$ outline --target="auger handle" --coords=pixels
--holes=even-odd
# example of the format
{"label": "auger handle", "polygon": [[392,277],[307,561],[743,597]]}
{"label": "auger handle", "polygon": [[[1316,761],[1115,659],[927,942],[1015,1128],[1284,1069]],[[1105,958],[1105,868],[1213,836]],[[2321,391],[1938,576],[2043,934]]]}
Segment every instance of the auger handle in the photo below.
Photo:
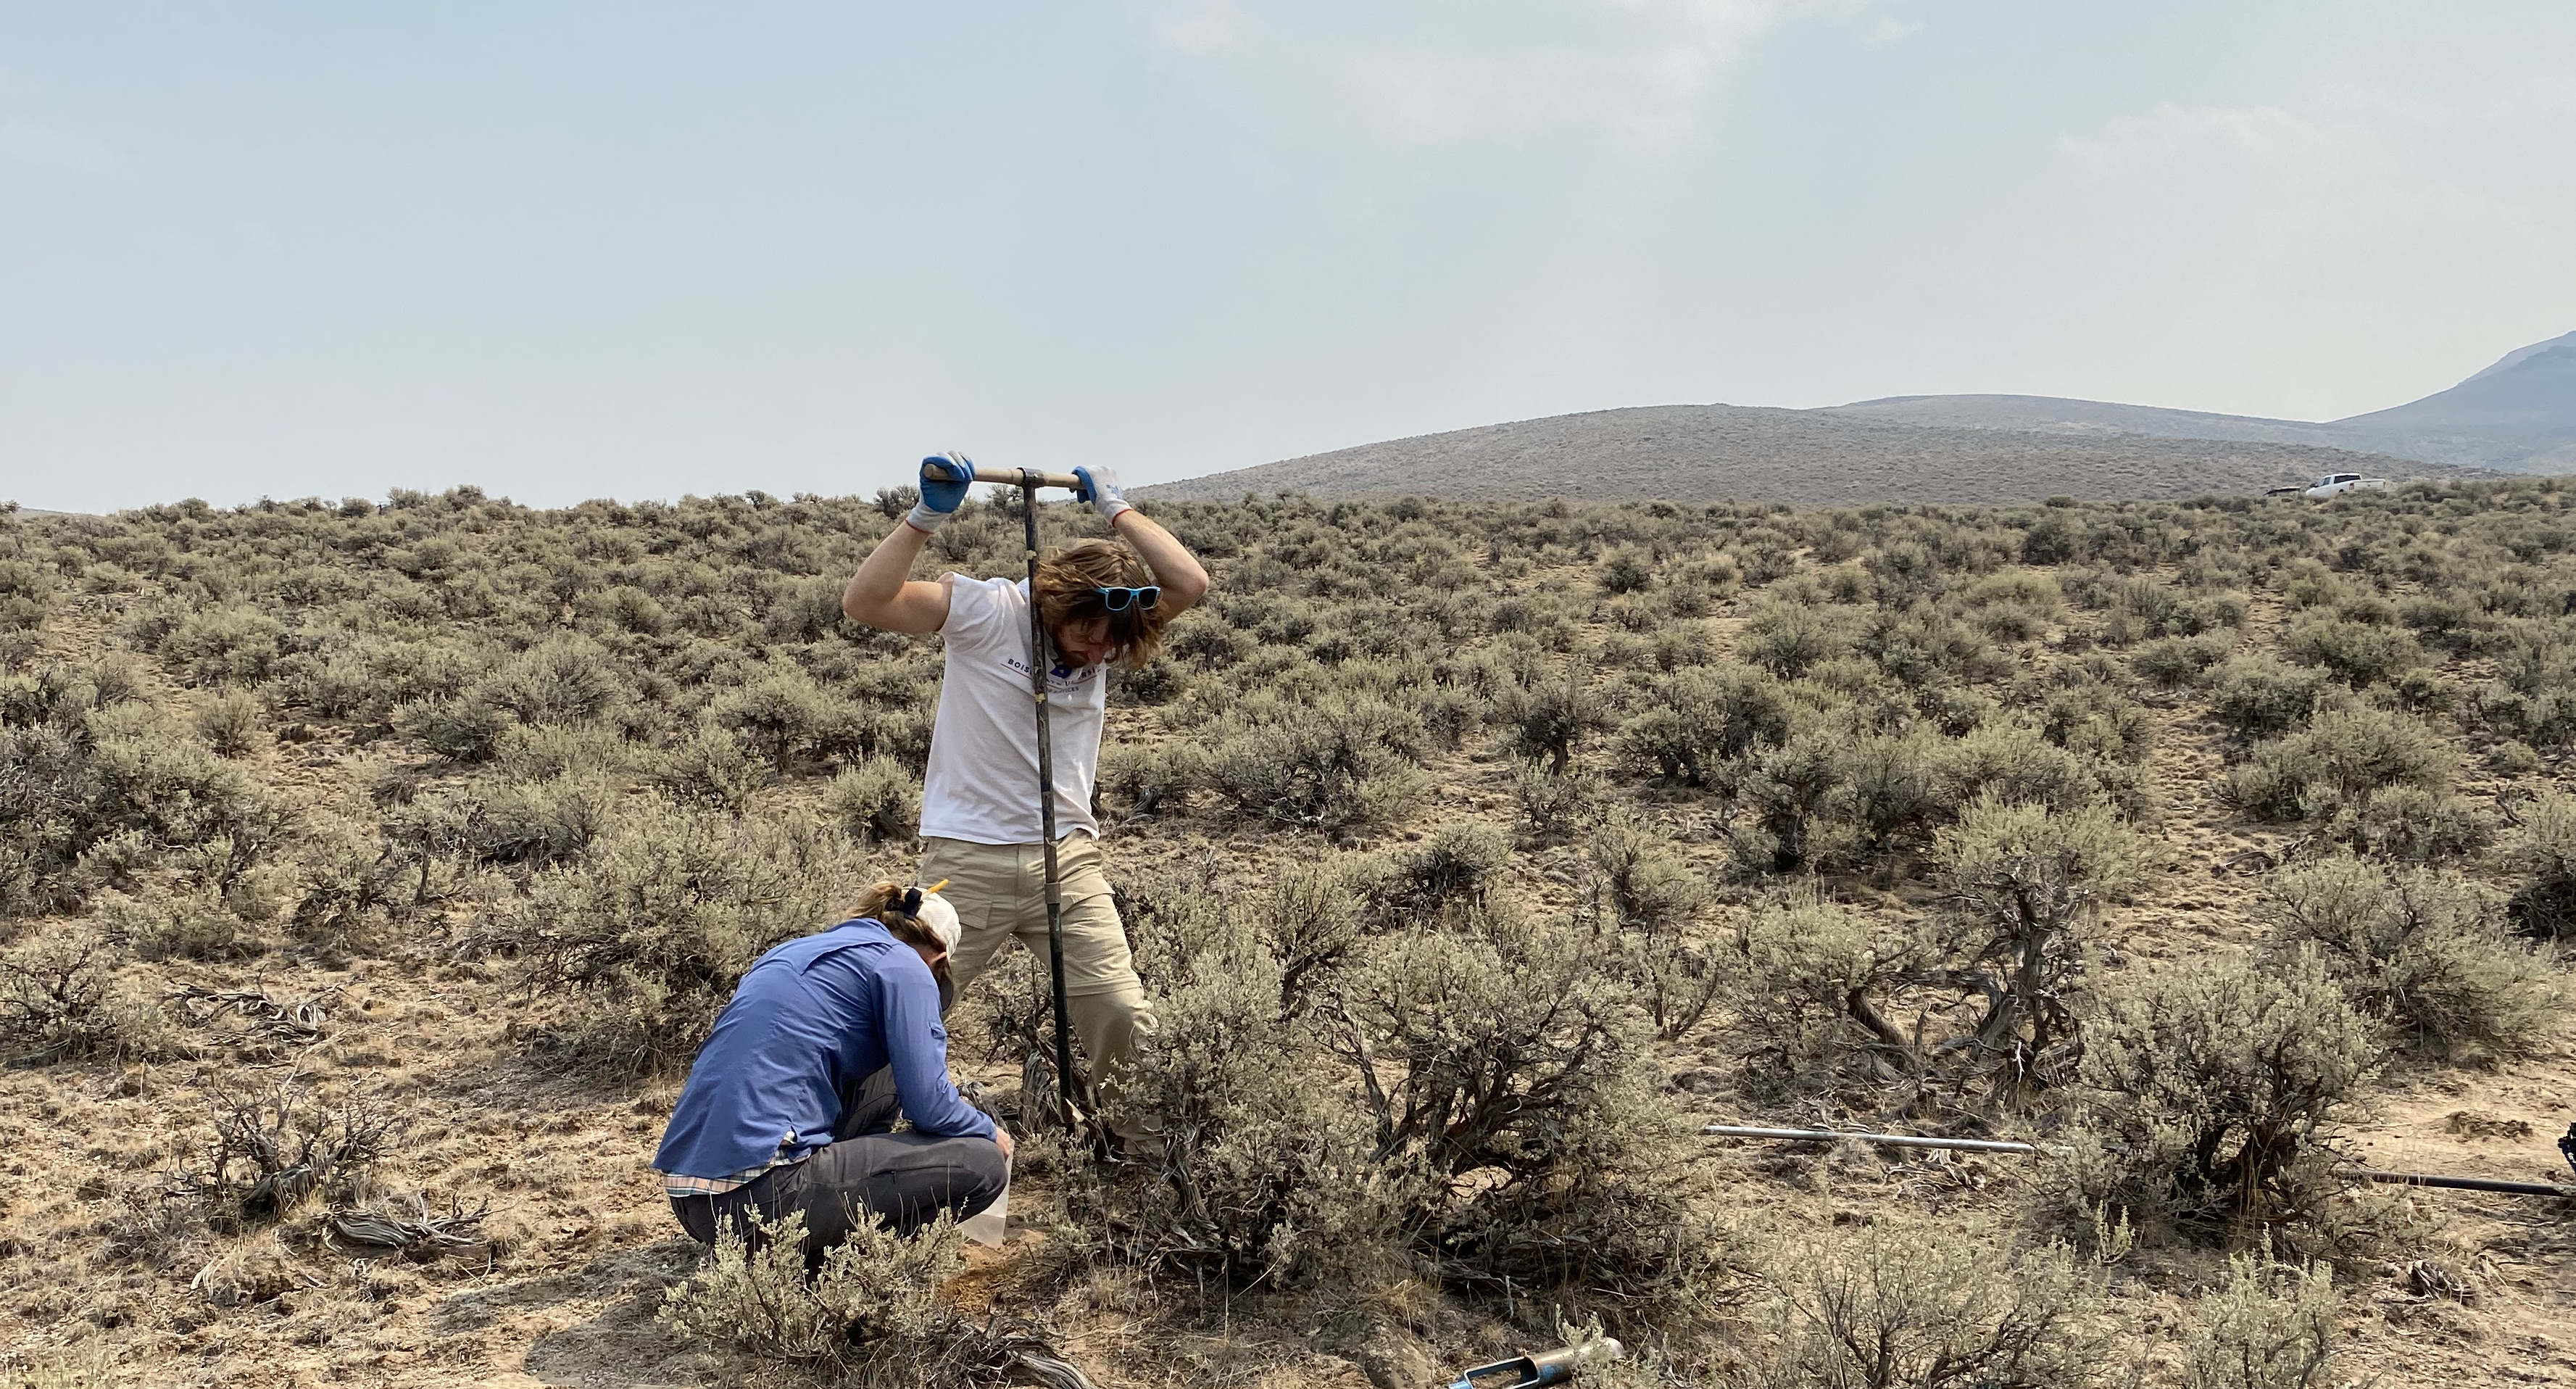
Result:
{"label": "auger handle", "polygon": [[1079,491],[1083,484],[1072,473],[1058,473],[991,466],[978,464],[973,467],[973,482],[1017,487],[1023,485],[1032,475],[1039,486]]}

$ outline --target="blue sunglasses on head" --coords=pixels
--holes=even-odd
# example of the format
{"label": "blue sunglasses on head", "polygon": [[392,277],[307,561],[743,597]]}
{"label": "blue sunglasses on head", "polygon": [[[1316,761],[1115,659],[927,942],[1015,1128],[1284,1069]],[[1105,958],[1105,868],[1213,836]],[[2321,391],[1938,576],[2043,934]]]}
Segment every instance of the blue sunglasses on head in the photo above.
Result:
{"label": "blue sunglasses on head", "polygon": [[1158,606],[1160,586],[1150,585],[1141,587],[1104,586],[1096,589],[1107,611],[1114,614],[1126,611],[1131,605],[1148,611]]}

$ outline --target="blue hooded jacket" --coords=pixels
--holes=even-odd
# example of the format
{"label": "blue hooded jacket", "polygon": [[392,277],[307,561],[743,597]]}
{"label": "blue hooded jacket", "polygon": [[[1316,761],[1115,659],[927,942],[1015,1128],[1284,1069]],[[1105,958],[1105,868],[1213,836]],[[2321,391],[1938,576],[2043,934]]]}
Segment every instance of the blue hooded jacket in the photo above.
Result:
{"label": "blue hooded jacket", "polygon": [[935,1137],[994,1136],[994,1122],[962,1099],[949,1076],[936,980],[919,955],[873,919],[862,918],[770,949],[748,971],[695,1059],[652,1167],[666,1174],[721,1179],[808,1154],[831,1143],[844,1091],[891,1063],[901,1109],[916,1131]]}

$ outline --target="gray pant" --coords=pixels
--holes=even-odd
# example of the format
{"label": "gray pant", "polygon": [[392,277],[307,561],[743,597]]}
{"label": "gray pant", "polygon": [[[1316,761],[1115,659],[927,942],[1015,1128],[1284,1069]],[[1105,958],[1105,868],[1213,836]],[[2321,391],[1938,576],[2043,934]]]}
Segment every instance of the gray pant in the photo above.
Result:
{"label": "gray pant", "polygon": [[834,1142],[801,1161],[770,1169],[743,1186],[722,1194],[671,1198],[677,1219],[693,1240],[712,1245],[726,1226],[756,1248],[761,1239],[748,1216],[774,1222],[795,1211],[805,1215],[807,1267],[819,1268],[825,1251],[845,1241],[863,1218],[906,1234],[952,1210],[960,1221],[981,1212],[999,1198],[1008,1179],[1008,1163],[995,1143],[982,1137],[944,1138],[888,1131],[899,1111],[890,1068],[874,1074],[846,1098]]}

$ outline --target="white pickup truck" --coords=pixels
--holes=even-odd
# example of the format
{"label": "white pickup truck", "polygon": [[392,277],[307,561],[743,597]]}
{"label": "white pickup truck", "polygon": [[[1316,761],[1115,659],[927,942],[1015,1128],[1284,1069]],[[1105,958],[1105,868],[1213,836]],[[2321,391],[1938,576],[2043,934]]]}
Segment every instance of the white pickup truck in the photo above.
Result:
{"label": "white pickup truck", "polygon": [[2364,489],[2385,489],[2391,485],[2387,479],[2366,477],[2356,473],[2338,473],[2324,476],[2301,492],[2307,498],[2329,498]]}

